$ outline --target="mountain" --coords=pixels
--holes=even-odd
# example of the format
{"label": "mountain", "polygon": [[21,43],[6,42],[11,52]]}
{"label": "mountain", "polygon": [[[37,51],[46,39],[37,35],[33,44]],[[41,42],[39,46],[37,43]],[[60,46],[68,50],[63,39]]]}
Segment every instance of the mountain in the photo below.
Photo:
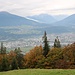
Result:
{"label": "mountain", "polygon": [[24,17],[19,16],[12,14],[11,14],[7,12],[3,11],[4,12],[0,12],[0,26],[13,26],[26,25],[39,25],[39,23],[35,21],[28,19]]}
{"label": "mountain", "polygon": [[53,17],[58,21],[65,19],[65,18],[69,16],[67,15],[54,15]]}
{"label": "mountain", "polygon": [[44,30],[45,30],[49,33],[51,34],[54,33],[62,33],[60,34],[65,33],[75,32],[75,14],[73,14],[64,19],[60,21],[53,23],[48,27],[43,28],[39,29],[43,31]]}
{"label": "mountain", "polygon": [[[49,22],[41,23],[36,21],[26,18],[16,15],[8,13],[9,12],[0,12],[0,40],[8,40],[6,41],[11,40],[17,40],[22,38],[26,39],[24,38],[29,38],[33,37],[33,36],[37,38],[38,37],[43,34],[44,31],[47,31],[48,34],[55,34],[59,33],[60,34],[70,32],[75,32],[75,14],[72,15],[60,21],[50,24],[45,24]],[[45,19],[51,21],[50,19],[42,17],[44,18],[41,19]]]}
{"label": "mountain", "polygon": [[33,20],[23,17],[16,15],[3,11],[1,12],[0,13],[0,40],[9,40],[16,39],[16,40],[20,38],[27,38],[40,34],[41,31],[39,31],[36,29],[44,26],[49,26],[46,24],[37,22]]}
{"label": "mountain", "polygon": [[64,19],[60,21],[56,22],[51,25],[51,27],[50,27],[44,28],[47,29],[48,32],[55,33],[62,33],[71,32],[75,32],[75,14],[74,14],[72,15],[71,15]]}
{"label": "mountain", "polygon": [[56,20],[53,16],[46,14],[40,14],[40,15],[28,16],[27,17],[31,19],[37,20],[38,22],[43,23],[50,24],[56,22]]}
{"label": "mountain", "polygon": [[60,26],[75,26],[75,14],[71,15],[64,19],[53,24],[53,25]]}

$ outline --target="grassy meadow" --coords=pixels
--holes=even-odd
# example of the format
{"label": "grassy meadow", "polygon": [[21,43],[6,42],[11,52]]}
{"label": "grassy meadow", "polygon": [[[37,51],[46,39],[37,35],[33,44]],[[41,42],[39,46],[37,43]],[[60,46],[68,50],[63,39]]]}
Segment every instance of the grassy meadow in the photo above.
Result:
{"label": "grassy meadow", "polygon": [[0,72],[0,75],[75,75],[75,69],[24,69],[22,70],[15,70],[4,72]]}

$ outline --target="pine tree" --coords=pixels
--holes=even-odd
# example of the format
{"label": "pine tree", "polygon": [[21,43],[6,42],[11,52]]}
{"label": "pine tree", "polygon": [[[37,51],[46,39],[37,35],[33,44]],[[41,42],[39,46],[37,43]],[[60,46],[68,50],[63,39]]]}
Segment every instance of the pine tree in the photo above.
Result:
{"label": "pine tree", "polygon": [[44,47],[43,45],[43,54],[45,58],[48,53],[50,49],[49,46],[47,39],[47,38],[46,34],[47,36],[46,32],[45,30],[43,38]]}
{"label": "pine tree", "polygon": [[23,54],[17,54],[16,59],[17,59],[18,67],[21,69],[23,67],[23,63],[24,59],[23,58]]}
{"label": "pine tree", "polygon": [[15,48],[16,57],[19,69],[20,68],[24,67],[23,66],[23,62],[24,58],[23,60],[23,54],[20,52],[22,52],[19,46],[16,50]]}
{"label": "pine tree", "polygon": [[3,54],[3,42],[1,42],[1,54]]}
{"label": "pine tree", "polygon": [[54,42],[54,47],[59,48],[61,47],[60,40],[59,42],[58,36],[57,36]]}
{"label": "pine tree", "polygon": [[14,57],[11,64],[11,68],[12,70],[17,69],[18,69],[18,64],[16,58]]}
{"label": "pine tree", "polygon": [[16,48],[15,48],[14,52],[17,54],[21,54],[22,51],[21,51],[20,47]]}
{"label": "pine tree", "polygon": [[1,66],[1,71],[8,71],[9,70],[9,66],[8,61],[6,57],[3,57],[2,63]]}
{"label": "pine tree", "polygon": [[3,42],[1,42],[1,49],[0,53],[2,54],[6,54],[6,47],[3,46]]}

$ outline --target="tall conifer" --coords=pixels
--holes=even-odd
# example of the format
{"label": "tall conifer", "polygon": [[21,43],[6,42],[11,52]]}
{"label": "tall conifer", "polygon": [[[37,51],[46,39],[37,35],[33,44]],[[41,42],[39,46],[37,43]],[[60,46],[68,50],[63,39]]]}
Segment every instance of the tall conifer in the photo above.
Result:
{"label": "tall conifer", "polygon": [[44,47],[43,45],[43,54],[45,58],[48,53],[50,49],[49,46],[47,39],[47,38],[46,34],[47,36],[46,32],[45,30],[43,38]]}

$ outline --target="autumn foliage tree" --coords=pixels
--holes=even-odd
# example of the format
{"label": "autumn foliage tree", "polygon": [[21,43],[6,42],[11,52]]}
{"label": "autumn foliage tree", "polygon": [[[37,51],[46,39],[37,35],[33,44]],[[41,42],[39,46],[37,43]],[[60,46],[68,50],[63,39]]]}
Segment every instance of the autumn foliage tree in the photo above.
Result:
{"label": "autumn foliage tree", "polygon": [[25,67],[28,68],[38,68],[53,69],[57,69],[55,68],[60,69],[62,69],[75,68],[75,43],[72,44],[67,46],[66,46],[62,48],[51,48],[47,55],[46,54],[46,59],[42,54],[43,50],[42,46],[37,46],[30,51],[31,52],[26,53],[25,58]]}
{"label": "autumn foliage tree", "polygon": [[26,53],[25,58],[24,56],[25,62],[25,67],[28,68],[35,68],[37,65],[39,60],[42,59],[43,55],[42,54],[42,50],[43,52],[42,46],[37,46],[31,50],[29,51],[31,52]]}
{"label": "autumn foliage tree", "polygon": [[75,68],[75,43],[72,44],[67,46],[65,46],[63,56],[64,56],[64,60],[69,63],[70,63],[69,68]]}

